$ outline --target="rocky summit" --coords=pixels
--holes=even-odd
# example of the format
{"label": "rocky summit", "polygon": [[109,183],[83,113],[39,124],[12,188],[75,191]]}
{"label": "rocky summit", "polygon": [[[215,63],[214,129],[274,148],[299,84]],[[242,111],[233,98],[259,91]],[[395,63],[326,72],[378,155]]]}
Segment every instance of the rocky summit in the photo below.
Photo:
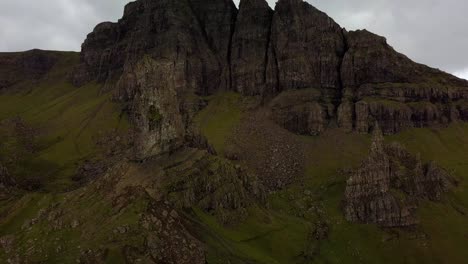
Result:
{"label": "rocky summit", "polygon": [[466,250],[468,211],[468,81],[415,62],[394,50],[383,37],[365,30],[347,31],[326,14],[303,0],[278,0],[273,10],[265,0],[241,0],[238,7],[230,0],[137,0],[126,5],[121,20],[98,24],[85,40],[80,53],[37,50],[0,54],[0,263],[351,263],[464,263],[468,257]]}

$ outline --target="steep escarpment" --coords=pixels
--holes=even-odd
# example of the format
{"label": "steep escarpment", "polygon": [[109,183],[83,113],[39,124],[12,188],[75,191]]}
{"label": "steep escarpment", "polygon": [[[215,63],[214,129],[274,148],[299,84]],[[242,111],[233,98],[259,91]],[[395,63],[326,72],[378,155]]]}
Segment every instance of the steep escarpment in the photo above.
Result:
{"label": "steep escarpment", "polygon": [[231,57],[232,90],[245,95],[261,95],[265,92],[266,86],[266,70],[268,58],[267,51],[270,39],[271,23],[273,12],[266,1],[262,0],[246,0],[240,2],[239,11],[232,40]]}
{"label": "steep escarpment", "polygon": [[259,96],[271,112],[272,121],[297,134],[318,135],[331,126],[338,126],[348,131],[369,132],[375,121],[380,122],[384,134],[394,134],[406,128],[445,125],[454,121],[467,119],[468,108],[466,103],[468,82],[434,69],[415,63],[389,46],[384,38],[365,31],[347,32],[325,14],[302,0],[279,0],[273,12],[265,0],[242,0],[238,11],[231,0],[152,1],[140,0],[127,5],[122,19],[115,23],[106,22],[98,25],[83,44],[80,65],[72,76],[76,86],[94,80],[105,84],[105,89],[114,90],[118,99],[126,104],[135,128],[136,149],[135,160],[177,149],[189,138],[193,138],[192,117],[204,104],[196,96],[213,94],[219,91],[231,90],[247,95]]}
{"label": "steep escarpment", "polygon": [[388,144],[384,143],[382,133],[378,125],[376,126],[369,156],[362,164],[357,171],[353,173],[347,182],[345,194],[345,203],[344,210],[347,221],[366,223],[373,223],[385,227],[403,227],[417,224],[416,210],[420,202],[424,200],[439,201],[444,193],[456,184],[448,172],[434,163],[423,164],[420,158],[411,154],[398,143]]}
{"label": "steep escarpment", "polygon": [[[187,1],[179,0],[175,1],[136,1],[127,5],[122,19],[117,23],[107,23],[98,25],[83,44],[81,64],[75,72],[74,79],[77,85],[93,78],[104,82],[109,89],[115,87],[117,98],[127,105],[131,120],[135,128],[135,159],[141,159],[173,150],[181,146],[184,141],[191,113],[197,110],[198,104],[194,99],[195,94],[205,95],[214,92],[223,82],[223,62],[219,60],[218,50],[213,50],[207,40],[207,33],[200,23],[198,18]],[[212,32],[214,42],[220,33]]]}
{"label": "steep escarpment", "polygon": [[421,127],[445,124],[458,120],[466,120],[464,107],[467,96],[468,82],[445,73],[414,62],[405,56],[397,52],[387,44],[386,39],[364,30],[349,32],[346,36],[349,49],[343,60],[341,73],[344,91],[343,102],[340,107],[338,119],[340,126],[350,130],[354,129],[358,131],[367,133],[375,121],[379,121],[384,133],[389,134],[396,133],[408,127]]}

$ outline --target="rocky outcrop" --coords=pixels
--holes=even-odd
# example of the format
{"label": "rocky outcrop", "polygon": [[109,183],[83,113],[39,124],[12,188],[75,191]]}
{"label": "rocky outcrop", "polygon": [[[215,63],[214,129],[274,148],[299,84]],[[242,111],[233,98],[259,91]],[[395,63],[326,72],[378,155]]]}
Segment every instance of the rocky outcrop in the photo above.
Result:
{"label": "rocky outcrop", "polygon": [[125,254],[128,258],[133,260],[132,263],[139,262],[145,258],[153,260],[149,263],[170,263],[193,264],[202,264],[206,263],[205,253],[203,245],[201,242],[192,236],[184,225],[184,219],[173,209],[161,202],[151,202],[148,207],[147,211],[140,221],[144,231],[143,233],[146,237],[146,242],[143,248],[139,250],[128,247]]}
{"label": "rocky outcrop", "polygon": [[272,117],[276,123],[285,128],[296,133],[304,135],[317,135],[323,132],[328,126],[329,121],[334,114],[334,104],[320,104],[321,93],[319,89],[302,89],[300,90],[295,90],[285,91],[272,100],[270,105],[272,113]]}
{"label": "rocky outcrop", "polygon": [[167,193],[167,199],[173,203],[178,209],[186,209],[195,206],[205,211],[215,215],[223,223],[235,223],[232,214],[236,214],[236,220],[244,210],[254,201],[263,202],[265,198],[264,190],[256,176],[252,174],[242,167],[224,159],[199,150],[192,150],[192,154],[186,159],[167,168],[165,172],[165,176],[167,184],[163,188],[163,192]]}
{"label": "rocky outcrop", "polygon": [[[193,107],[197,108],[197,103],[188,100],[195,98],[194,94],[209,94],[218,88],[222,82],[223,63],[219,61],[217,54],[210,47],[205,30],[199,23],[200,18],[193,11],[188,1],[181,0],[169,1],[155,1],[141,0],[130,3],[126,6],[123,18],[117,23],[106,23],[98,25],[83,44],[81,63],[75,72],[75,84],[81,84],[92,78],[105,83],[108,88],[116,87],[117,98],[127,104],[131,119],[135,129],[135,159],[141,159],[176,149],[182,145]],[[213,41],[218,39],[213,36]]]}
{"label": "rocky outcrop", "polygon": [[271,119],[294,133],[315,135],[336,124],[348,131],[369,132],[375,121],[380,122],[384,134],[393,134],[407,128],[443,125],[458,120],[468,120],[468,82],[412,61],[389,46],[384,38],[363,30],[347,32],[325,14],[302,0],[279,0],[273,12],[265,0],[242,0],[238,12],[231,0],[164,0],[160,1],[138,0],[127,5],[122,19],[115,23],[106,22],[98,25],[82,45],[81,62],[73,74],[73,81],[77,86],[92,80],[103,83],[105,89],[114,89],[117,98],[126,105],[135,129],[136,148],[135,159],[142,159],[177,149],[190,137],[191,117],[202,106],[196,95],[209,95],[221,90],[231,89],[246,95],[259,95],[271,111]]}
{"label": "rocky outcrop", "polygon": [[341,58],[345,52],[345,44],[341,27],[325,14],[309,4],[301,0],[281,0],[277,2],[273,17],[271,33],[270,54],[273,54],[275,59],[269,59],[271,75],[277,74],[277,87],[279,91],[310,88],[320,89],[324,100],[333,101],[338,98],[340,89],[340,75],[339,70],[341,63]]}
{"label": "rocky outcrop", "polygon": [[346,33],[348,49],[344,57],[341,69],[341,77],[343,85],[343,98],[338,113],[339,124],[346,129],[367,133],[375,121],[379,122],[384,133],[389,134],[396,133],[408,127],[421,127],[442,124],[466,118],[465,114],[457,105],[467,99],[468,82],[445,73],[414,62],[405,56],[397,52],[387,44],[386,39],[364,30]]}
{"label": "rocky outcrop", "polygon": [[22,81],[28,80],[33,81],[37,80],[44,76],[56,63],[60,55],[58,52],[35,50],[30,50],[30,51],[14,53],[0,53],[0,91],[16,84]]}
{"label": "rocky outcrop", "polygon": [[448,191],[455,183],[447,171],[433,163],[423,164],[420,158],[411,154],[397,143],[385,144],[380,128],[376,126],[373,137],[370,154],[357,171],[353,173],[346,183],[344,214],[347,220],[353,222],[378,224],[383,227],[402,227],[414,225],[418,223],[415,212],[420,201],[424,200],[439,201],[444,193]]}
{"label": "rocky outcrop", "polygon": [[231,63],[232,79],[232,89],[245,95],[262,95],[265,89],[266,79],[266,69],[268,57],[267,52],[270,37],[271,23],[273,12],[265,0],[241,0],[239,7],[239,13],[237,19],[235,30],[232,41]]}
{"label": "rocky outcrop", "polygon": [[221,90],[228,90],[231,85],[230,59],[231,53],[231,41],[237,14],[237,9],[232,0],[189,0],[192,9],[195,14],[202,29],[206,37],[207,43],[218,59],[219,63],[220,76],[211,76],[211,78],[219,78],[219,83],[216,89]]}

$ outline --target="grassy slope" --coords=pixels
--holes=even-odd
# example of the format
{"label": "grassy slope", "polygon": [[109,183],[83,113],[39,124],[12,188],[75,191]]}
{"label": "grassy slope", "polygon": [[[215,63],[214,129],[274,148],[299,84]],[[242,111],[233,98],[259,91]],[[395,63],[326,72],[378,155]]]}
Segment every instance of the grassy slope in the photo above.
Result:
{"label": "grassy slope", "polygon": [[[468,201],[467,183],[468,179],[468,139],[468,124],[455,124],[447,128],[436,131],[429,129],[412,129],[387,139],[401,142],[415,153],[420,153],[424,160],[434,160],[453,172],[461,184],[440,203],[425,202],[419,211],[421,225],[413,230],[382,230],[375,226],[351,224],[345,221],[340,208],[345,186],[346,176],[338,170],[356,167],[367,154],[370,140],[367,135],[345,134],[335,130],[319,137],[300,137],[310,150],[307,163],[304,183],[291,186],[286,190],[269,195],[270,209],[250,208],[251,216],[246,221],[235,227],[222,227],[210,216],[194,210],[198,219],[200,232],[209,246],[209,263],[225,263],[227,257],[234,263],[441,263],[461,263],[468,258],[468,252],[464,249],[468,233],[466,226],[468,217],[461,212],[467,213]],[[219,95],[202,114],[206,118],[201,124],[202,130],[217,150],[223,150],[231,132],[228,128],[234,127],[242,115],[237,104],[219,104],[226,95]],[[319,241],[308,238],[319,221],[325,221],[330,227],[328,239]],[[313,258],[305,258],[303,252],[315,247]]]}
{"label": "grassy slope", "polygon": [[63,53],[59,62],[44,79],[37,83],[22,83],[13,88],[13,92],[0,95],[0,120],[14,116],[21,116],[28,123],[37,128],[40,133],[39,140],[40,152],[36,154],[34,159],[23,166],[22,171],[16,172],[17,175],[36,173],[48,183],[45,189],[52,190],[67,189],[71,185],[70,177],[81,160],[93,156],[97,151],[94,143],[99,134],[114,129],[119,129],[127,127],[125,121],[121,122],[120,111],[117,105],[110,102],[110,94],[99,94],[99,85],[91,84],[77,89],[68,82],[67,75],[78,60],[78,53]]}
{"label": "grassy slope", "polygon": [[[198,235],[208,243],[208,263],[226,263],[227,258],[233,263],[388,263],[462,263],[468,256],[464,246],[466,242],[468,233],[466,229],[467,217],[459,213],[468,210],[467,182],[468,178],[468,124],[455,124],[447,128],[436,131],[428,129],[412,129],[387,139],[403,142],[413,153],[420,153],[424,160],[434,160],[452,171],[461,183],[459,187],[447,196],[443,203],[425,203],[420,210],[421,224],[419,228],[410,232],[400,230],[384,231],[374,226],[349,224],[344,220],[340,208],[346,177],[338,172],[341,168],[355,168],[366,155],[369,147],[369,137],[365,135],[345,134],[335,130],[320,137],[300,137],[301,141],[310,149],[304,180],[283,191],[268,195],[269,209],[256,206],[249,208],[250,217],[237,226],[225,227],[216,222],[215,218],[195,208],[190,216],[195,224]],[[67,54],[46,80],[34,85],[35,88],[18,93],[0,95],[0,120],[15,115],[20,115],[27,121],[40,128],[41,151],[26,172],[55,168],[52,174],[42,174],[48,177],[48,190],[58,191],[70,187],[70,176],[80,161],[95,154],[94,138],[101,132],[113,128],[125,128],[126,124],[120,120],[118,107],[110,102],[108,94],[99,95],[99,86],[91,84],[78,90],[66,82],[66,74],[77,60],[76,54]],[[132,225],[137,223],[136,212],[141,212],[145,201],[136,204],[125,213],[111,219],[110,203],[97,195],[87,195],[85,200],[79,194],[86,190],[77,190],[66,197],[75,197],[67,203],[69,212],[64,220],[69,222],[75,218],[87,219],[79,233],[74,231],[55,231],[44,233],[45,227],[40,223],[19,238],[26,246],[28,241],[38,239],[45,252],[50,252],[48,263],[71,263],[79,253],[79,247],[97,247],[115,227],[125,224]],[[211,104],[198,115],[196,120],[204,134],[219,153],[223,153],[232,131],[241,120],[243,112],[243,98],[230,92],[208,98]],[[1,212],[8,212],[6,217],[0,218],[0,235],[19,233],[25,221],[34,218],[42,208],[46,208],[65,197],[59,194],[44,194],[34,193],[19,198],[14,203],[0,204]],[[330,226],[328,238],[319,242],[309,238],[317,223],[324,221]],[[108,263],[114,263],[122,258],[117,250],[110,253]],[[315,247],[315,256],[309,260],[305,258],[303,252]],[[63,239],[64,251],[59,254],[53,252]],[[430,237],[426,239],[417,238],[424,232]],[[33,84],[21,84],[27,88]],[[86,241],[84,246],[79,241]]]}

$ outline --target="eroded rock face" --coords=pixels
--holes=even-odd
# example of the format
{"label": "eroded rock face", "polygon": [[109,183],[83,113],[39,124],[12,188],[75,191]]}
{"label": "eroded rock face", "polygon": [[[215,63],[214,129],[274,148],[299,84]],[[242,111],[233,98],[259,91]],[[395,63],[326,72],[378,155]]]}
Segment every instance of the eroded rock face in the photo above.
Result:
{"label": "eroded rock face", "polygon": [[191,208],[195,206],[214,215],[223,223],[236,223],[232,216],[236,219],[242,216],[248,206],[251,205],[252,201],[263,202],[265,199],[264,189],[257,177],[242,167],[224,159],[212,155],[204,151],[194,151],[189,158],[167,169],[165,173],[167,180],[164,181],[171,183],[164,187],[168,193],[168,200],[172,202],[177,208],[182,209]]}
{"label": "eroded rock face", "polygon": [[148,207],[147,213],[142,217],[141,224],[146,232],[146,241],[144,250],[145,256],[140,251],[128,248],[126,255],[133,260],[132,263],[137,263],[143,258],[153,259],[152,263],[162,263],[201,264],[206,263],[205,254],[202,243],[191,235],[184,226],[182,218],[178,216],[177,212],[169,206],[160,202],[152,202]]}
{"label": "eroded rock face", "polygon": [[344,210],[346,219],[351,222],[372,223],[384,227],[402,227],[414,225],[418,223],[415,212],[420,201],[425,199],[435,201],[441,200],[442,194],[455,184],[450,175],[442,168],[433,163],[423,164],[419,157],[415,157],[397,143],[389,144],[384,144],[382,132],[377,125],[374,134],[370,154],[357,171],[348,179],[345,194],[345,205]]}
{"label": "eroded rock face", "polygon": [[245,95],[262,95],[265,89],[266,77],[266,69],[268,57],[267,52],[270,37],[271,23],[273,12],[265,0],[241,0],[239,7],[239,13],[237,19],[235,30],[232,41],[231,63],[232,79],[232,89]]}
{"label": "eroded rock face", "polygon": [[219,78],[219,83],[216,88],[218,90],[226,90],[230,89],[231,83],[230,61],[231,51],[231,41],[235,23],[236,23],[237,9],[232,0],[189,0],[192,9],[195,14],[206,37],[206,40],[210,48],[217,57],[219,64],[220,76],[211,76],[212,79]]}
{"label": "eroded rock face", "polygon": [[[188,102],[188,98],[194,98],[196,94],[206,95],[216,90],[222,84],[224,67],[218,56],[218,51],[211,48],[204,29],[199,22],[199,14],[194,12],[188,1],[180,0],[170,0],[158,1],[140,0],[131,3],[126,6],[123,18],[117,23],[106,23],[98,25],[83,44],[81,64],[75,72],[75,83],[80,84],[90,79],[95,79],[105,83],[105,87],[115,89],[118,99],[128,105],[130,116],[135,128],[135,159],[142,159],[176,149],[182,144],[190,118],[190,113],[197,103]],[[213,41],[217,41],[220,33],[213,32]]]}
{"label": "eroded rock face", "polygon": [[284,92],[272,100],[271,105],[273,119],[276,123],[285,128],[296,133],[304,135],[318,135],[324,131],[328,127],[329,121],[334,114],[334,105],[320,103],[321,93],[319,89],[302,89],[300,90],[292,90]]}
{"label": "eroded rock face", "polygon": [[45,75],[54,66],[58,59],[59,55],[58,53],[50,51],[35,50],[31,50],[26,52],[10,53],[0,53],[0,91],[16,84],[21,81],[29,80],[34,81],[39,79]]}
{"label": "eroded rock face", "polygon": [[[104,89],[114,89],[116,96],[127,106],[136,131],[136,160],[174,150],[182,145],[190,132],[192,115],[200,108],[195,95],[208,95],[228,89],[247,95],[259,95],[264,103],[270,107],[272,120],[291,131],[300,134],[315,135],[336,124],[346,130],[368,133],[376,121],[380,123],[384,134],[393,134],[410,127],[444,125],[457,120],[468,121],[468,82],[412,61],[389,46],[384,38],[366,31],[347,32],[325,14],[302,0],[279,0],[273,12],[265,0],[242,0],[239,13],[231,0],[163,0],[159,1],[140,0],[127,4],[123,17],[116,23],[106,22],[98,25],[83,44],[80,65],[73,74],[73,81],[77,86],[92,80],[104,83]],[[157,122],[147,113],[157,111]],[[317,91],[311,94],[300,90]]]}
{"label": "eroded rock face", "polygon": [[375,121],[379,122],[384,133],[389,134],[397,133],[408,127],[422,127],[443,124],[460,119],[465,120],[466,116],[460,105],[464,105],[467,97],[468,82],[445,73],[414,62],[405,56],[397,52],[387,44],[386,39],[363,30],[346,33],[346,39],[348,50],[344,57],[341,69],[341,77],[343,85],[343,96],[338,118],[339,124],[347,130],[352,130],[351,124],[356,131],[367,133]]}
{"label": "eroded rock face", "polygon": [[341,27],[325,14],[309,4],[301,0],[281,0],[277,2],[273,17],[270,48],[270,53],[274,55],[275,60],[269,59],[271,75],[277,74],[278,90],[313,88],[321,90],[323,98],[332,101],[339,96],[340,84],[340,75],[339,70],[341,63],[341,58],[346,50]]}

